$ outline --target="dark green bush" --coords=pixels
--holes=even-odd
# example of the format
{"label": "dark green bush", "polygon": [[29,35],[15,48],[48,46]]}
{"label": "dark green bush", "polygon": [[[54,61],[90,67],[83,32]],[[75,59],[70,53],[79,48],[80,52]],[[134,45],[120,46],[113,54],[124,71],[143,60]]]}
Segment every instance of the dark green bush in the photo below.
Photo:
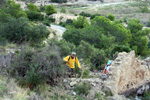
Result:
{"label": "dark green bush", "polygon": [[103,16],[100,14],[94,14],[92,15],[91,15],[90,19],[93,19],[97,16]]}
{"label": "dark green bush", "polygon": [[28,16],[28,18],[32,21],[40,21],[44,20],[44,14],[43,16],[40,12],[32,11],[28,11],[26,12]]}
{"label": "dark green bush", "polygon": [[50,21],[46,20],[41,23],[45,24],[43,25],[50,26]]}
{"label": "dark green bush", "polygon": [[66,22],[66,24],[72,24],[73,22],[73,20],[71,19],[67,19]]}
{"label": "dark green bush", "polygon": [[148,48],[150,48],[150,41],[148,41]]}
{"label": "dark green bush", "polygon": [[147,27],[150,27],[150,19],[147,23]]}
{"label": "dark green bush", "polygon": [[127,23],[128,19],[127,17],[124,17],[123,22]]}
{"label": "dark green bush", "polygon": [[147,93],[146,91],[142,97],[139,98],[142,100],[150,100],[150,92],[148,90]]}
{"label": "dark green bush", "polygon": [[113,93],[111,91],[105,90],[104,92],[106,96],[113,96]]}
{"label": "dark green bush", "polygon": [[55,46],[51,44],[51,45],[48,46],[40,49],[37,49],[31,48],[27,46],[22,48],[22,49],[19,53],[15,54],[11,65],[12,65],[8,70],[11,76],[17,77],[19,80],[21,85],[24,85],[32,89],[38,85],[44,82],[47,82],[52,85],[57,84],[61,78],[62,76],[63,78],[66,72],[66,68],[63,64],[62,57],[60,56],[60,52],[58,48],[55,48]]}
{"label": "dark green bush", "polygon": [[89,23],[86,17],[79,16],[76,20],[74,18],[73,23],[73,24],[75,28],[83,28],[90,25],[89,24]]}
{"label": "dark green bush", "polygon": [[111,53],[112,55],[116,53],[117,52],[127,52],[127,53],[131,51],[131,48],[129,46],[121,45],[116,45],[113,49]]}
{"label": "dark green bush", "polygon": [[66,23],[61,21],[60,21],[59,25],[63,26],[64,28],[66,24]]}
{"label": "dark green bush", "polygon": [[[72,50],[73,51],[76,51],[76,46],[73,44],[64,40],[56,41],[58,40],[51,40],[47,43],[51,44],[56,45],[60,48],[61,56],[64,57],[70,55],[71,55]],[[78,56],[78,55],[77,54],[77,56]]]}
{"label": "dark green bush", "polygon": [[66,0],[51,0],[51,2],[62,3],[66,3],[68,1]]}
{"label": "dark green bush", "polygon": [[128,30],[129,28],[132,34],[132,39],[130,41],[130,46],[131,48],[136,47],[136,51],[138,55],[144,55],[142,56],[147,55],[148,51],[148,44],[147,46],[148,42],[148,37],[147,39],[148,35],[149,33],[150,35],[150,30],[148,29],[143,29],[143,25],[139,22],[141,21],[136,19],[132,19],[128,21]]}
{"label": "dark green bush", "polygon": [[112,22],[113,21],[115,20],[115,16],[111,14],[109,15],[108,16],[108,20],[109,18]]}
{"label": "dark green bush", "polygon": [[83,17],[79,17],[78,19],[73,21],[73,26],[74,24],[75,28],[68,28],[63,35],[63,38],[68,41],[74,43],[75,45],[79,45],[81,40],[83,40],[90,43],[90,44],[94,45],[94,47],[101,49],[107,49],[111,47],[113,43],[123,44],[127,44],[129,41],[130,43],[131,35],[130,31],[125,28],[121,23],[117,23],[113,22],[111,24],[111,21],[103,16],[96,16],[91,22],[91,24],[86,23],[87,21],[84,22],[83,19]]}
{"label": "dark green bush", "polygon": [[45,13],[48,15],[50,15],[54,13],[58,13],[57,12],[54,6],[50,5],[47,5],[45,8]]}
{"label": "dark green bush", "polygon": [[2,97],[8,92],[7,83],[4,81],[0,80],[0,96]]}
{"label": "dark green bush", "polygon": [[[26,17],[27,19],[27,14],[21,9],[20,4],[16,4],[13,0],[8,0],[10,1],[6,2],[4,6],[2,6],[4,7],[0,9],[0,17],[4,17],[3,18],[4,19],[8,17],[8,16],[12,16],[16,18],[22,17]],[[6,15],[6,16],[5,17],[5,15]],[[0,19],[1,19],[1,18],[0,18]]]}
{"label": "dark green bush", "polygon": [[40,11],[43,12],[45,11],[45,6],[40,6]]}
{"label": "dark green bush", "polygon": [[144,6],[143,8],[140,8],[141,12],[146,13],[150,12],[149,11],[148,7],[146,6],[148,5]]}
{"label": "dark green bush", "polygon": [[90,83],[82,82],[84,83],[79,84],[74,87],[74,91],[79,95],[88,95],[91,88]]}
{"label": "dark green bush", "polygon": [[140,20],[136,19],[130,19],[128,22],[128,29],[132,32],[130,33],[135,33],[141,30],[142,30],[143,26],[140,22]]}
{"label": "dark green bush", "polygon": [[32,3],[29,3],[27,6],[28,11],[35,12],[39,12],[40,11],[38,7]]}
{"label": "dark green bush", "polygon": [[83,73],[82,79],[83,78],[89,78],[89,69],[85,69]]}
{"label": "dark green bush", "polygon": [[91,14],[84,12],[80,12],[82,13],[78,14],[84,17],[91,17]]}
{"label": "dark green bush", "polygon": [[55,22],[56,19],[52,17],[48,17],[48,20],[51,22]]}
{"label": "dark green bush", "polygon": [[79,57],[84,59],[84,63],[86,63],[90,64],[92,70],[95,69],[100,69],[101,71],[102,67],[101,69],[101,64],[104,64],[107,60],[107,58],[105,52],[102,50],[100,50],[96,48],[92,45],[89,45],[91,44],[84,42],[86,41],[81,41],[81,42],[78,48],[77,47],[77,52],[79,55]]}
{"label": "dark green bush", "polygon": [[32,43],[40,43],[49,36],[50,33],[49,32],[44,25],[38,25],[30,24],[29,20],[25,18],[21,17],[22,18],[16,18],[18,19],[10,17],[9,17],[7,22],[3,23],[0,23],[0,31],[1,29],[0,34],[1,34],[0,37],[3,38],[4,38],[12,42],[19,43],[19,44],[26,41]]}

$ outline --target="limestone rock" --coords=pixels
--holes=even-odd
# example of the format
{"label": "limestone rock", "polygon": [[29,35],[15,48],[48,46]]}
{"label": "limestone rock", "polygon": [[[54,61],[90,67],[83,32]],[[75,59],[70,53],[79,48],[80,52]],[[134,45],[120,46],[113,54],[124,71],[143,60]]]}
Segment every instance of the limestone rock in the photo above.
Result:
{"label": "limestone rock", "polygon": [[97,85],[95,83],[91,83],[91,85],[95,87]]}
{"label": "limestone rock", "polygon": [[75,93],[73,90],[72,95],[76,96],[76,91]]}
{"label": "limestone rock", "polygon": [[[147,67],[147,65],[145,61],[144,61],[142,61],[137,58],[135,58],[135,53],[136,52],[132,51],[128,53],[123,52],[118,54],[118,57],[114,60],[112,64],[111,69],[109,72],[109,78],[104,82],[104,86],[109,88],[108,90],[115,94],[121,94],[133,88],[134,86],[135,88],[139,86],[139,84],[143,84],[144,83],[148,80],[150,79],[150,74],[149,67]],[[107,77],[105,77],[105,76],[101,76],[102,79]],[[150,61],[148,59],[146,61]],[[148,86],[147,87],[148,89]]]}
{"label": "limestone rock", "polygon": [[77,84],[77,83],[78,82],[74,81],[70,83],[70,86],[73,86]]}
{"label": "limestone rock", "polygon": [[64,79],[63,82],[66,83],[67,83],[67,79]]}
{"label": "limestone rock", "polygon": [[107,79],[107,75],[105,74],[101,74],[100,78],[103,80]]}

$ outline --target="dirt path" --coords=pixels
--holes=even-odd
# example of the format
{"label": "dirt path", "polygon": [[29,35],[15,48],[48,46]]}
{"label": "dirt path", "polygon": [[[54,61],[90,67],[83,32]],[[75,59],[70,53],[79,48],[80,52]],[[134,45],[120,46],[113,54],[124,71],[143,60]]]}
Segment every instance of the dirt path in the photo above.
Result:
{"label": "dirt path", "polygon": [[55,33],[58,37],[59,41],[61,39],[63,34],[66,30],[67,29],[63,27],[58,25],[51,24],[51,27],[50,28],[55,31]]}

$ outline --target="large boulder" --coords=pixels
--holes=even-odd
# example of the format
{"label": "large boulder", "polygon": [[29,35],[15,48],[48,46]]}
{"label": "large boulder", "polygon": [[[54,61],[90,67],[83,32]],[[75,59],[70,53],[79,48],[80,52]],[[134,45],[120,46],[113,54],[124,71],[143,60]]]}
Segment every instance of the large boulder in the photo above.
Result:
{"label": "large boulder", "polygon": [[145,81],[150,79],[150,72],[145,61],[142,61],[136,58],[135,57],[135,53],[136,52],[132,51],[129,53],[123,52],[118,54],[118,57],[113,61],[110,72],[109,73],[110,77],[104,82],[104,86],[106,86],[111,90],[113,94],[122,94],[129,90],[133,88],[135,88],[139,86],[139,84],[144,84]]}

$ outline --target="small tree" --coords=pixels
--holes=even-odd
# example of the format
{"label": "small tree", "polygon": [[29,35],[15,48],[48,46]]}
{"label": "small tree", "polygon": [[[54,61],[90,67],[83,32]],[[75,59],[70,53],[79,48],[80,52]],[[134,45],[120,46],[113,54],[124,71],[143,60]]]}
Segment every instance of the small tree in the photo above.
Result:
{"label": "small tree", "polygon": [[2,12],[3,10],[6,15],[10,15],[17,18],[20,17],[27,17],[27,14],[21,9],[20,4],[17,4],[13,1],[9,0],[10,1],[6,3],[6,8],[5,6],[2,10]]}
{"label": "small tree", "polygon": [[141,7],[141,12],[146,13],[150,12],[149,11],[148,7],[147,6],[146,4],[142,9]]}
{"label": "small tree", "polygon": [[109,14],[108,16],[108,20],[109,18],[112,22],[113,21],[115,20],[115,16],[113,14]]}
{"label": "small tree", "polygon": [[40,11],[38,7],[32,3],[31,3],[27,5],[28,10],[31,11],[35,11],[39,12]]}
{"label": "small tree", "polygon": [[139,31],[140,30],[142,30],[143,26],[140,22],[141,21],[136,19],[132,19],[128,21],[128,29],[132,32],[130,33],[135,33]]}
{"label": "small tree", "polygon": [[50,15],[54,13],[58,13],[57,12],[54,6],[50,5],[48,5],[47,7],[46,5],[45,12],[47,15]]}
{"label": "small tree", "polygon": [[73,25],[77,28],[82,28],[86,26],[89,26],[88,19],[87,21],[86,17],[79,16],[76,21],[74,18],[73,23]]}

